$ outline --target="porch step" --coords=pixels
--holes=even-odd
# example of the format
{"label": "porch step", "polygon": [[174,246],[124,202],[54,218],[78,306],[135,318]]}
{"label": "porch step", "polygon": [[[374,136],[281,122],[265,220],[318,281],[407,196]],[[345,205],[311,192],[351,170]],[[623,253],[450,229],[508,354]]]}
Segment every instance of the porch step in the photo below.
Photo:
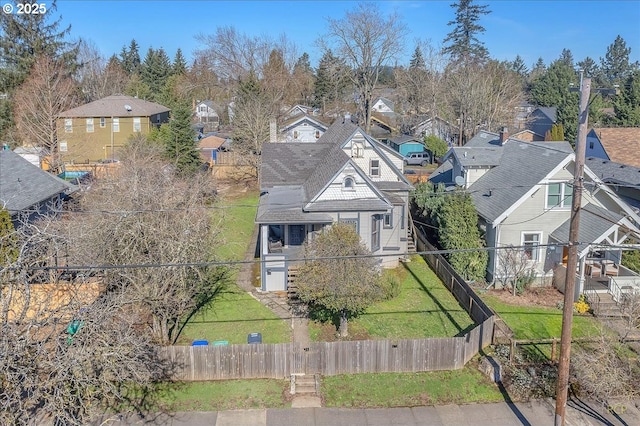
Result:
{"label": "porch step", "polygon": [[599,317],[608,317],[612,318],[623,317],[625,316],[622,311],[620,305],[615,301],[610,293],[598,293],[599,303],[598,300],[590,301],[592,305],[594,310],[594,314]]}
{"label": "porch step", "polygon": [[315,375],[295,375],[292,379],[292,386],[291,393],[298,395],[302,394],[309,395],[317,395],[317,380]]}

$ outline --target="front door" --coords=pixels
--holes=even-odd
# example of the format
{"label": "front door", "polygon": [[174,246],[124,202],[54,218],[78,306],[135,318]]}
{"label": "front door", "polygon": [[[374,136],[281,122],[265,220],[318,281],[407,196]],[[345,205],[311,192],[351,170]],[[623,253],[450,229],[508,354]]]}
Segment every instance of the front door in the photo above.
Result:
{"label": "front door", "polygon": [[305,229],[306,229],[305,225],[289,225],[289,246],[299,246],[303,244],[305,239]]}

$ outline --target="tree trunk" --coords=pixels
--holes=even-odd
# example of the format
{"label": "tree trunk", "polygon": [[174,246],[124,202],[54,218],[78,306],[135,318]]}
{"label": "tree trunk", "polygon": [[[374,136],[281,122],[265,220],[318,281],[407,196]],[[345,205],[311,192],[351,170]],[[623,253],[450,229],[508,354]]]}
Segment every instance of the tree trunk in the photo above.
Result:
{"label": "tree trunk", "polygon": [[348,336],[348,316],[347,311],[344,310],[340,312],[340,318],[339,333],[339,337],[343,338]]}

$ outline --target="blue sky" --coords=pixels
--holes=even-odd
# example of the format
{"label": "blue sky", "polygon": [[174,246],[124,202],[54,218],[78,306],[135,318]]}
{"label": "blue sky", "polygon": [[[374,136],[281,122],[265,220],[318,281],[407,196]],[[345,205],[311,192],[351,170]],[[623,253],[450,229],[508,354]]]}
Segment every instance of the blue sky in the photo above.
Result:
{"label": "blue sky", "polygon": [[[341,18],[346,10],[353,9],[357,3],[353,1],[224,1],[202,0],[198,1],[58,0],[58,15],[62,15],[63,23],[72,25],[72,37],[90,39],[106,57],[118,52],[134,38],[139,44],[142,58],[150,46],[156,48],[163,47],[172,58],[178,46],[189,60],[193,58],[193,52],[201,46],[194,36],[198,34],[214,34],[216,27],[231,25],[241,32],[251,35],[267,34],[275,37],[284,33],[297,44],[300,53],[307,51],[311,58],[312,66],[316,66],[320,55],[314,43],[326,29],[326,17]],[[479,1],[493,12],[480,20],[486,31],[481,37],[493,58],[512,61],[518,53],[530,68],[540,56],[548,63],[559,56],[563,48],[570,48],[576,62],[589,55],[598,62],[617,35],[621,35],[632,49],[631,60],[640,60],[640,0],[613,1],[551,0],[519,1],[513,0]],[[407,61],[415,46],[415,39],[429,39],[436,45],[440,44],[450,30],[446,23],[454,18],[454,10],[450,5],[455,0],[441,1],[377,1],[383,13],[398,11],[410,31],[402,61]]]}

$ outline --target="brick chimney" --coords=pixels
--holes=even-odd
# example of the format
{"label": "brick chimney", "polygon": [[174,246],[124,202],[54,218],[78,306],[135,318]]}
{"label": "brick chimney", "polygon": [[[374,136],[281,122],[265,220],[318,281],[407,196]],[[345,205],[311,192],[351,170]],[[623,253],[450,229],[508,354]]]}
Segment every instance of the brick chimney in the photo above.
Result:
{"label": "brick chimney", "polygon": [[500,145],[504,145],[504,143],[508,140],[509,136],[508,128],[505,126],[506,127],[502,127],[499,133],[499,139]]}

